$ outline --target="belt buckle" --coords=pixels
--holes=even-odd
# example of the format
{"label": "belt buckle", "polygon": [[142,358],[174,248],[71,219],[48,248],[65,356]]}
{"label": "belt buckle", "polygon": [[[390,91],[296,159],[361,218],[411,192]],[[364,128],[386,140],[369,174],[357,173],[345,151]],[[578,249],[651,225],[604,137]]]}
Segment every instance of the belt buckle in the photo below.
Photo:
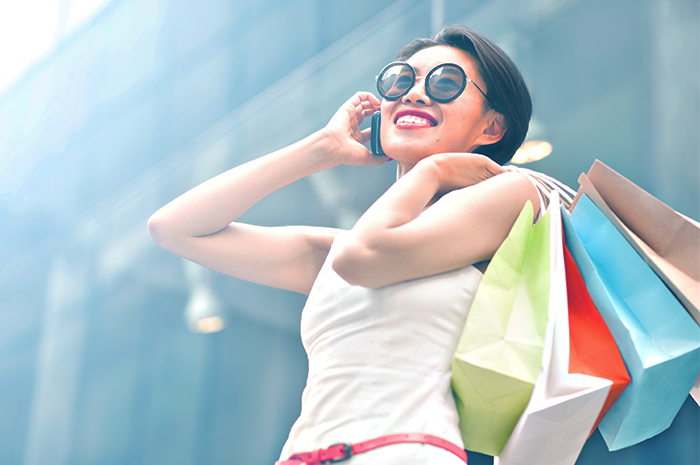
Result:
{"label": "belt buckle", "polygon": [[343,445],[342,451],[345,455],[341,457],[337,457],[323,462],[324,464],[341,462],[350,459],[353,455],[353,451],[351,445],[347,443],[337,443],[327,448],[330,449],[337,446]]}

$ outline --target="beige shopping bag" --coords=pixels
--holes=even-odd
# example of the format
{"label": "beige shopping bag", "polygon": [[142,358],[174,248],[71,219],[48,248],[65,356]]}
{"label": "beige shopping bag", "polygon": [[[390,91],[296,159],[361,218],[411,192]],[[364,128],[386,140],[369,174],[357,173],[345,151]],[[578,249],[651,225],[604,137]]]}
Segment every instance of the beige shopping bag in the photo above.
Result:
{"label": "beige shopping bag", "polygon": [[596,159],[587,176],[588,180],[608,207],[632,234],[627,238],[652,268],[661,278],[699,325],[700,323],[700,224],[680,214]]}
{"label": "beige shopping bag", "polygon": [[[581,186],[578,195],[587,194],[637,251],[669,288],[697,323],[700,324],[700,224],[675,211],[597,159],[587,175],[580,175],[579,182]],[[699,376],[690,392],[696,402],[700,405],[700,378]]]}

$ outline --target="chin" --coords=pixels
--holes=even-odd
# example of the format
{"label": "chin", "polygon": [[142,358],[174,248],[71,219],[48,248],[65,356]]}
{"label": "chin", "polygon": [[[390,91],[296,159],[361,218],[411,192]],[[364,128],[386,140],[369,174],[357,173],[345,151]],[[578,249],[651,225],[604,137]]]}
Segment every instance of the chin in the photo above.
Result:
{"label": "chin", "polygon": [[414,147],[406,147],[402,148],[383,149],[387,156],[397,161],[405,162],[409,163],[414,164],[423,159],[433,154],[423,150],[419,150]]}
{"label": "chin", "polygon": [[396,160],[412,163],[416,163],[425,158],[438,152],[433,143],[432,145],[424,142],[415,140],[411,141],[404,140],[402,141],[392,141],[385,146],[383,143],[382,147],[387,156]]}

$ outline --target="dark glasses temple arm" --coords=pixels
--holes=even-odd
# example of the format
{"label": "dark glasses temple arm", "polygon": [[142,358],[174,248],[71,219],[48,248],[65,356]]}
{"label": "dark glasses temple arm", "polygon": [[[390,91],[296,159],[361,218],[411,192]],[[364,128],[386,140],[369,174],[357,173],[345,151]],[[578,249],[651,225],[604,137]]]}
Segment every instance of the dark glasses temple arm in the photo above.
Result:
{"label": "dark glasses temple arm", "polygon": [[498,109],[497,105],[490,99],[476,83],[472,79],[468,79],[479,91],[484,97],[491,105],[494,109]]}

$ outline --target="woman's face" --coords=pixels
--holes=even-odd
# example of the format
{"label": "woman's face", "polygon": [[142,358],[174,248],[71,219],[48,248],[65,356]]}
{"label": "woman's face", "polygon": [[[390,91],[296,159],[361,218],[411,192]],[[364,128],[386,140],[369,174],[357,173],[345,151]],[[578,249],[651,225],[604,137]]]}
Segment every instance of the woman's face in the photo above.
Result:
{"label": "woman's face", "polygon": [[386,154],[401,163],[404,173],[422,159],[433,154],[452,152],[469,152],[480,145],[494,143],[493,137],[484,133],[498,114],[493,110],[485,111],[487,103],[484,97],[473,84],[468,83],[462,94],[456,99],[448,103],[439,103],[431,100],[425,90],[424,77],[434,67],[443,63],[455,63],[463,68],[467,76],[476,82],[482,90],[487,91],[471,56],[458,49],[446,46],[433,46],[419,51],[405,61],[414,68],[417,77],[416,83],[407,94],[395,101],[382,100],[381,144]]}

